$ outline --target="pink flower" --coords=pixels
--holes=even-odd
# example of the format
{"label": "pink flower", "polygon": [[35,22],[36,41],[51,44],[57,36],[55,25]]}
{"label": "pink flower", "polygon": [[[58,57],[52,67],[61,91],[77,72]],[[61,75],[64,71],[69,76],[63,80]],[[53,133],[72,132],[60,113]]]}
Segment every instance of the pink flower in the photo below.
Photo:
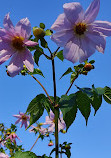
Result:
{"label": "pink flower", "polygon": [[12,143],[13,141],[16,145],[16,138],[20,140],[18,136],[17,137],[16,133],[12,132],[5,140],[10,139]]}
{"label": "pink flower", "polygon": [[34,128],[35,129],[42,135],[45,135],[47,133],[47,129],[43,127],[39,126],[37,126],[37,127],[32,125],[31,127],[34,127],[28,131],[33,132],[34,132]]}
{"label": "pink flower", "polygon": [[74,63],[78,61],[81,62],[85,61],[88,58],[93,54],[95,53],[95,50],[97,50],[102,53],[104,53],[104,51],[106,43],[105,37],[107,36],[111,36],[111,22],[103,21],[94,21],[99,11],[100,5],[100,0],[93,0],[93,1],[85,12],[84,11],[81,5],[77,2],[67,3],[63,5],[64,13],[59,15],[57,19],[52,26],[51,29],[57,31],[56,33],[52,35],[51,39],[59,46],[64,48],[63,52],[64,58]]}
{"label": "pink flower", "polygon": [[20,126],[21,128],[24,124],[25,128],[26,129],[29,124],[30,116],[25,114],[26,113],[19,112],[19,115],[12,115],[17,118],[18,118],[16,122],[14,123],[16,124],[20,122],[21,122],[21,126]]}
{"label": "pink flower", "polygon": [[9,158],[9,156],[3,153],[0,153],[0,158]]}
{"label": "pink flower", "polygon": [[8,67],[7,68],[8,72],[11,77],[13,77],[19,73],[23,68],[23,65],[25,65],[30,72],[33,72],[34,68],[34,61],[32,55],[28,49],[27,46],[31,46],[32,47],[36,45],[37,45],[37,43],[32,41],[28,40],[31,34],[31,25],[28,19],[26,18],[22,19],[17,23],[15,27],[13,25],[10,19],[9,14],[7,14],[4,19],[4,29],[0,28],[0,64],[4,63],[6,61],[12,56],[11,60]]}
{"label": "pink flower", "polygon": [[[49,125],[48,132],[54,132],[55,126],[55,116],[53,112],[51,110],[50,112],[50,116],[46,116],[46,120],[45,124],[48,124]],[[62,113],[60,113],[60,118],[58,120],[58,133],[61,129],[62,131],[65,127],[66,129],[66,126],[62,116],[61,117]]]}

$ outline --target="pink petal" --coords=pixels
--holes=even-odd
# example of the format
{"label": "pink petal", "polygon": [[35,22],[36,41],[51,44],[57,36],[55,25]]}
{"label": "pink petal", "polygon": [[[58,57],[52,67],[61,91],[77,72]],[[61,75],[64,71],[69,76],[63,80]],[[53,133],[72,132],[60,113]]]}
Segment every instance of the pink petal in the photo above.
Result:
{"label": "pink petal", "polygon": [[94,21],[98,14],[100,6],[100,0],[93,0],[93,1],[87,9],[85,13],[85,21],[88,23],[92,23]]}
{"label": "pink petal", "polygon": [[74,31],[72,30],[62,30],[64,31],[59,31],[52,35],[51,38],[57,45],[61,47],[65,46],[68,41],[74,36]]}
{"label": "pink petal", "polygon": [[60,14],[54,23],[51,27],[52,30],[61,31],[59,30],[67,29],[68,30],[72,28],[72,25],[69,20],[68,22],[68,19],[67,19],[65,14],[63,13],[64,14]]}
{"label": "pink petal", "polygon": [[54,132],[55,124],[54,123],[48,128],[48,132]]}
{"label": "pink petal", "polygon": [[28,40],[28,41],[23,44],[27,46],[33,47],[37,45],[38,45],[38,43],[33,41]]}
{"label": "pink petal", "polygon": [[49,116],[46,116],[45,121],[46,119],[45,124],[52,124],[53,123],[51,119],[50,120]]}
{"label": "pink petal", "polygon": [[55,116],[53,112],[51,110],[50,112],[50,120],[52,120],[52,122],[55,118]]}
{"label": "pink petal", "polygon": [[105,21],[96,21],[92,24],[94,24],[93,27],[94,30],[100,32],[104,35],[107,36],[111,36],[111,22]]}
{"label": "pink petal", "polygon": [[10,76],[13,77],[19,73],[23,68],[23,67],[24,53],[20,52],[17,52],[13,55],[8,67],[7,68],[8,71]]}
{"label": "pink petal", "polygon": [[12,115],[17,118],[21,118],[21,116],[19,115]]}
{"label": "pink petal", "polygon": [[29,20],[27,19],[29,18],[23,18],[25,19],[21,19],[17,24],[15,27],[16,30],[18,30],[18,29],[22,31],[24,30],[26,34],[26,35],[27,40],[30,36],[31,34],[31,25]]}
{"label": "pink petal", "polygon": [[10,19],[9,13],[7,14],[5,15],[7,16],[5,16],[3,24],[4,24],[4,28],[7,30],[14,30],[14,27],[11,20]]}
{"label": "pink petal", "polygon": [[14,123],[16,124],[20,122],[21,122],[21,118],[20,118]]}
{"label": "pink petal", "polygon": [[95,53],[95,48],[92,42],[87,38],[83,38],[82,40],[81,38],[80,45],[79,53],[80,57],[79,55],[79,61],[80,63],[84,61],[90,57],[91,55]]}
{"label": "pink petal", "polygon": [[79,48],[80,44],[79,39],[75,37],[76,38],[74,38],[68,42],[64,48],[63,52],[64,58],[74,63],[78,61],[80,56],[79,52]]}
{"label": "pink petal", "polygon": [[82,6],[81,7],[80,3],[74,2],[70,3],[67,3],[63,5],[64,11],[65,14],[68,20],[73,24],[78,21],[79,18],[79,21],[82,21],[84,17],[84,12]]}
{"label": "pink petal", "polygon": [[2,28],[0,28],[0,37],[4,36],[5,34],[6,36],[6,30]]}
{"label": "pink petal", "polygon": [[0,64],[4,63],[6,61],[12,56],[13,52],[5,50],[1,50],[3,51],[0,51]]}
{"label": "pink petal", "polygon": [[103,36],[98,32],[92,31],[94,32],[90,32],[85,35],[89,38],[88,39],[92,42],[92,46],[93,44],[96,50],[97,49],[99,52],[104,53],[105,48],[106,44],[106,41],[104,36]]}
{"label": "pink petal", "polygon": [[32,72],[34,71],[34,60],[32,55],[28,49],[26,49],[24,53],[25,57],[25,60],[23,62],[29,71]]}

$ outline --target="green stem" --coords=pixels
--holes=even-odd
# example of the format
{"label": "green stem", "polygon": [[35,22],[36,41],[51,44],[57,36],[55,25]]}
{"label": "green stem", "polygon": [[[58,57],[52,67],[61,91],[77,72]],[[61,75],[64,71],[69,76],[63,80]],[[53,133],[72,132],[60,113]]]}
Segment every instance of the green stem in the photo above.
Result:
{"label": "green stem", "polygon": [[[52,65],[53,75],[53,79],[54,93],[54,100],[55,114],[55,147],[56,151],[55,154],[55,158],[59,158],[59,150],[58,143],[59,145],[58,134],[58,116],[59,110],[56,106],[56,86],[55,73],[55,68],[54,59],[52,59]],[[52,53],[51,54],[51,58],[53,58]]]}

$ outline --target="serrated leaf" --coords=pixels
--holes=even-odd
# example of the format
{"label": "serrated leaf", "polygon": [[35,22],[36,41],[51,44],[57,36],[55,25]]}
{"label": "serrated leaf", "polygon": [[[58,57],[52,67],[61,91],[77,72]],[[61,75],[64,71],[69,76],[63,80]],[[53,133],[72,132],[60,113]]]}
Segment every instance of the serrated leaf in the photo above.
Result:
{"label": "serrated leaf", "polygon": [[48,36],[52,35],[53,31],[48,29],[45,31],[45,35]]}
{"label": "serrated leaf", "polygon": [[64,59],[63,54],[63,50],[60,51],[56,53],[58,54],[56,55],[62,62]]}
{"label": "serrated leaf", "polygon": [[111,104],[111,88],[106,86],[105,89],[104,87],[105,93],[103,95],[104,99],[107,103]]}
{"label": "serrated leaf", "polygon": [[76,95],[74,94],[72,94],[68,96],[64,95],[62,96],[59,102],[60,108],[63,114],[63,118],[66,124],[66,125],[67,131],[68,129],[71,125],[75,119],[76,118],[77,108],[76,99]]}
{"label": "serrated leaf", "polygon": [[78,91],[76,94],[77,98],[77,101],[76,99],[78,107],[81,113],[85,119],[86,120],[86,124],[87,126],[87,122],[91,111],[91,107],[90,102],[91,102],[89,96],[88,98],[87,94],[83,93],[82,91]]}
{"label": "serrated leaf", "polygon": [[40,52],[39,47],[34,53],[34,60],[38,67],[39,65],[38,64],[40,56],[42,55],[41,50]]}
{"label": "serrated leaf", "polygon": [[93,107],[95,111],[94,115],[95,115],[97,111],[100,107],[102,103],[102,95],[99,95],[95,92],[93,92],[93,95],[91,99],[92,101],[91,100],[92,107]]}
{"label": "serrated leaf", "polygon": [[41,70],[37,68],[36,70],[35,68],[33,72],[30,72],[31,75],[38,74],[44,77],[45,78]]}
{"label": "serrated leaf", "polygon": [[90,88],[84,87],[86,88],[81,88],[77,86],[76,86],[78,89],[84,93],[86,93],[88,96],[92,96],[93,94],[92,89]]}
{"label": "serrated leaf", "polygon": [[39,24],[40,28],[45,29],[45,24],[43,23],[41,23]]}
{"label": "serrated leaf", "polygon": [[60,78],[60,79],[64,76],[74,71],[72,69],[70,66],[66,71]]}
{"label": "serrated leaf", "polygon": [[30,103],[27,109],[27,111],[30,115],[30,123],[29,127],[34,123],[43,115],[44,109],[44,104],[46,100],[46,96],[44,94],[40,94],[36,96]]}
{"label": "serrated leaf", "polygon": [[28,151],[25,152],[17,151],[14,156],[16,158],[38,158],[35,153]]}
{"label": "serrated leaf", "polygon": [[70,83],[71,81],[71,84],[73,80],[77,78],[77,73],[75,72],[74,71],[71,75]]}

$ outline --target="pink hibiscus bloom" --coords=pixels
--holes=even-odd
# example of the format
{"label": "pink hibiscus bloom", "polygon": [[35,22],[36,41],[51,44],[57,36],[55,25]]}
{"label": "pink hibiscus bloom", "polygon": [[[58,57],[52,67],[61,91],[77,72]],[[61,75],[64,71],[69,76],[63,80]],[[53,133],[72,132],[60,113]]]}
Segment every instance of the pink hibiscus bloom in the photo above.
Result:
{"label": "pink hibiscus bloom", "polygon": [[84,61],[93,54],[95,53],[95,50],[97,50],[102,53],[104,53],[104,51],[106,43],[105,37],[107,36],[111,36],[111,22],[103,21],[96,21],[94,22],[99,11],[100,5],[100,0],[94,0],[85,12],[84,11],[81,5],[77,2],[67,3],[63,5],[64,13],[59,15],[57,19],[53,25],[52,25],[51,29],[57,31],[56,33],[52,35],[51,39],[59,46],[64,48],[63,52],[64,58],[74,63],[78,61],[79,59],[79,62],[83,62]]}
{"label": "pink hibiscus bloom", "polygon": [[9,156],[3,153],[0,153],[0,158],[9,158]]}
{"label": "pink hibiscus bloom", "polygon": [[13,141],[16,145],[16,138],[20,140],[20,138],[15,134],[17,133],[13,132],[4,140],[10,139],[12,143]]}
{"label": "pink hibiscus bloom", "polygon": [[25,114],[26,113],[19,112],[19,115],[12,115],[17,118],[18,118],[16,122],[14,123],[16,124],[20,122],[21,122],[21,126],[20,126],[21,128],[24,124],[25,128],[26,129],[29,124],[30,116]]}
{"label": "pink hibiscus bloom", "polygon": [[11,60],[8,67],[7,68],[8,72],[11,77],[13,77],[19,73],[23,68],[23,65],[25,65],[30,72],[33,72],[34,68],[34,62],[33,57],[29,50],[28,50],[27,46],[31,46],[32,47],[36,45],[37,45],[37,43],[32,41],[28,40],[31,34],[31,25],[28,19],[26,18],[22,19],[17,23],[15,27],[13,25],[10,19],[9,14],[7,14],[4,19],[4,29],[2,28],[0,28],[0,64],[4,63],[6,61],[12,56]]}
{"label": "pink hibiscus bloom", "polygon": [[[46,116],[46,122],[43,124],[48,124],[49,125],[48,130],[48,132],[54,132],[55,126],[55,116],[53,112],[51,110],[50,112],[50,116]],[[61,117],[62,113],[60,113],[60,118],[58,120],[58,131],[59,133],[61,129],[62,130],[66,128],[66,125],[64,121],[62,115]]]}

